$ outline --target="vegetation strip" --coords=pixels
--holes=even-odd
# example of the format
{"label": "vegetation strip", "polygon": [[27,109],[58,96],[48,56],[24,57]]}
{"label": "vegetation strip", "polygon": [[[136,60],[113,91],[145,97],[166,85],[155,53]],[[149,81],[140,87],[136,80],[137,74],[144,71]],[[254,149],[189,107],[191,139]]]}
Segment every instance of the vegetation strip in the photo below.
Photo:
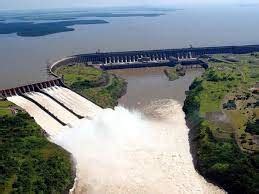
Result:
{"label": "vegetation strip", "polygon": [[73,181],[74,173],[72,167],[71,155],[60,147],[48,141],[46,135],[43,131],[28,114],[21,111],[8,101],[2,100],[0,103],[1,105],[0,110],[4,105],[8,107],[19,111],[14,114],[1,112],[0,117],[0,172],[1,170],[0,179],[0,193],[6,194],[9,193],[66,193],[73,185]]}
{"label": "vegetation strip", "polygon": [[196,145],[196,149],[192,150],[194,155],[197,160],[196,166],[200,173],[212,181],[223,187],[229,193],[259,193],[259,150],[258,143],[259,127],[258,123],[259,116],[258,97],[259,61],[259,55],[255,53],[244,55],[214,55],[215,60],[210,60],[210,68],[206,70],[202,77],[195,80],[190,87],[184,106],[187,120],[192,129],[190,134],[191,139]]}
{"label": "vegetation strip", "polygon": [[84,96],[93,102],[101,107],[106,108],[111,108],[115,107],[118,103],[118,99],[126,92],[126,88],[127,84],[123,79],[118,77],[114,75],[109,74],[105,71],[83,64],[74,63],[69,65],[63,66],[57,68],[54,73],[64,78],[64,82],[68,87]]}

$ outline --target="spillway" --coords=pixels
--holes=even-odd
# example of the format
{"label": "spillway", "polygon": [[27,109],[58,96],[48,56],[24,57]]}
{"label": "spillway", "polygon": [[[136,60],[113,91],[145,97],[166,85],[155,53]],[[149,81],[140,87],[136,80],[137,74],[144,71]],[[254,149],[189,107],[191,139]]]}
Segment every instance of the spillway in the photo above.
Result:
{"label": "spillway", "polygon": [[76,116],[69,112],[64,108],[61,106],[56,102],[47,96],[41,93],[35,92],[30,92],[32,93],[27,93],[26,95],[40,104],[53,114],[59,119],[65,123],[65,124],[69,124],[78,119]]}
{"label": "spillway", "polygon": [[56,135],[63,126],[48,114],[43,110],[39,107],[37,105],[21,96],[13,96],[6,98],[10,101],[19,106],[25,110],[30,114],[30,116],[34,117],[35,121],[51,136],[52,136]]}
{"label": "spillway", "polygon": [[114,109],[104,109],[91,120],[87,119],[83,119],[73,125],[73,128],[63,128],[58,135],[53,137],[53,141],[73,154],[77,165],[77,177],[76,186],[73,194],[221,194],[225,192],[205,181],[195,170],[192,161],[192,157],[189,150],[188,134],[189,130],[186,125],[181,105],[173,100],[164,100],[156,102],[147,107],[147,113],[154,113],[157,117],[148,118],[136,111],[131,111],[119,106]]}
{"label": "spillway", "polygon": [[63,87],[55,86],[56,87],[52,87],[42,90],[47,93],[53,97],[57,100],[62,103],[67,107],[72,110],[79,115],[89,118],[94,118],[98,112],[99,112],[102,110],[101,108],[85,98],[84,98],[76,93],[68,89]]}
{"label": "spillway", "polygon": [[17,95],[9,97],[7,99],[27,111],[46,132],[51,136],[56,135],[60,130],[63,126],[62,123],[72,127],[72,123],[78,122],[79,118],[75,115],[77,114],[90,119],[94,118],[102,109],[98,106],[74,92],[68,89],[63,87],[55,86],[43,90],[42,89],[43,93],[37,92],[30,92],[26,93],[22,96]]}

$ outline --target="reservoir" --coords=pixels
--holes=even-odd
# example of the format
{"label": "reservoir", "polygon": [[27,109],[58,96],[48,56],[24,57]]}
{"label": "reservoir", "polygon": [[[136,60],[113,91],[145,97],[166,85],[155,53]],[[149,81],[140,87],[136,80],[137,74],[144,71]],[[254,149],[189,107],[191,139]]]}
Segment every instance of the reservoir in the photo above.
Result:
{"label": "reservoir", "polygon": [[[197,8],[188,8],[173,12],[165,12],[165,15],[157,17],[135,17],[113,18],[102,18],[110,23],[104,24],[84,26],[82,25],[75,26],[76,31],[61,33],[39,37],[19,37],[14,34],[4,35],[0,35],[0,88],[8,88],[32,82],[42,81],[48,78],[46,71],[47,63],[60,59],[66,56],[83,53],[96,52],[99,48],[101,52],[112,51],[140,50],[145,49],[154,49],[175,48],[188,47],[191,43],[194,47],[203,46],[244,45],[245,44],[258,44],[259,34],[258,35],[259,27],[259,11],[259,7],[240,7],[234,4],[233,6],[213,8],[205,7]],[[93,18],[84,18],[87,19],[95,19]]]}

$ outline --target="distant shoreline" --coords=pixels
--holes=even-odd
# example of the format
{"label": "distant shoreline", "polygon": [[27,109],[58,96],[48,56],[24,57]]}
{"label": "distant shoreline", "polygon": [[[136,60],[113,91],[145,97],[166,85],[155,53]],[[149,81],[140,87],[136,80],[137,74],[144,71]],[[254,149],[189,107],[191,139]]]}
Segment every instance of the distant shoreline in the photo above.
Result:
{"label": "distant shoreline", "polygon": [[[101,12],[97,13],[84,11],[80,12],[76,12],[70,11],[72,12],[59,12],[43,13],[39,14],[30,13],[14,15],[0,15],[0,34],[11,34],[15,33],[21,37],[37,37],[64,32],[74,31],[76,29],[70,26],[79,25],[102,24],[110,23],[108,21],[100,19],[95,18],[108,18],[131,17],[158,17],[166,14],[162,13],[126,13],[128,12],[123,13]],[[94,18],[96,19],[89,19]]]}

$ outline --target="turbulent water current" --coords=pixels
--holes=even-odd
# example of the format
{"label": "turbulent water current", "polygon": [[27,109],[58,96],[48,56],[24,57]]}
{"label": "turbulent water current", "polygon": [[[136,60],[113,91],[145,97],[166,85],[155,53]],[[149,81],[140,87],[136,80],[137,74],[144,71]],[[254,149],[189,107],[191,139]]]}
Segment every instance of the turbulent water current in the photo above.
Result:
{"label": "turbulent water current", "polygon": [[106,109],[101,112],[92,120],[81,120],[76,122],[73,128],[63,128],[58,135],[52,137],[52,140],[72,153],[77,163],[77,176],[78,178],[75,193],[104,194],[161,194],[184,193],[223,193],[220,189],[206,182],[195,170],[192,161],[192,157],[189,150],[188,135],[189,130],[186,126],[184,116],[180,104],[172,100],[162,100],[152,103],[145,111],[157,116],[153,119],[145,117],[141,113],[128,110],[120,106],[114,109]]}
{"label": "turbulent water current", "polygon": [[64,148],[72,154],[74,158],[77,171],[75,185],[70,193],[97,194],[154,194],[203,193],[207,194],[218,193],[224,193],[221,189],[209,183],[195,171],[192,160],[188,138],[189,129],[186,125],[182,105],[175,101],[170,99],[158,100],[153,101],[140,112],[132,110],[119,106],[114,109],[102,109],[78,95],[68,89],[55,87],[44,91],[61,101],[79,114],[83,114],[86,118],[82,119],[77,118],[51,99],[39,93],[31,93],[26,95],[42,104],[55,115],[64,122],[68,122],[68,126],[63,126],[30,101],[20,96],[13,96],[8,99],[26,110],[49,135],[50,140]]}

